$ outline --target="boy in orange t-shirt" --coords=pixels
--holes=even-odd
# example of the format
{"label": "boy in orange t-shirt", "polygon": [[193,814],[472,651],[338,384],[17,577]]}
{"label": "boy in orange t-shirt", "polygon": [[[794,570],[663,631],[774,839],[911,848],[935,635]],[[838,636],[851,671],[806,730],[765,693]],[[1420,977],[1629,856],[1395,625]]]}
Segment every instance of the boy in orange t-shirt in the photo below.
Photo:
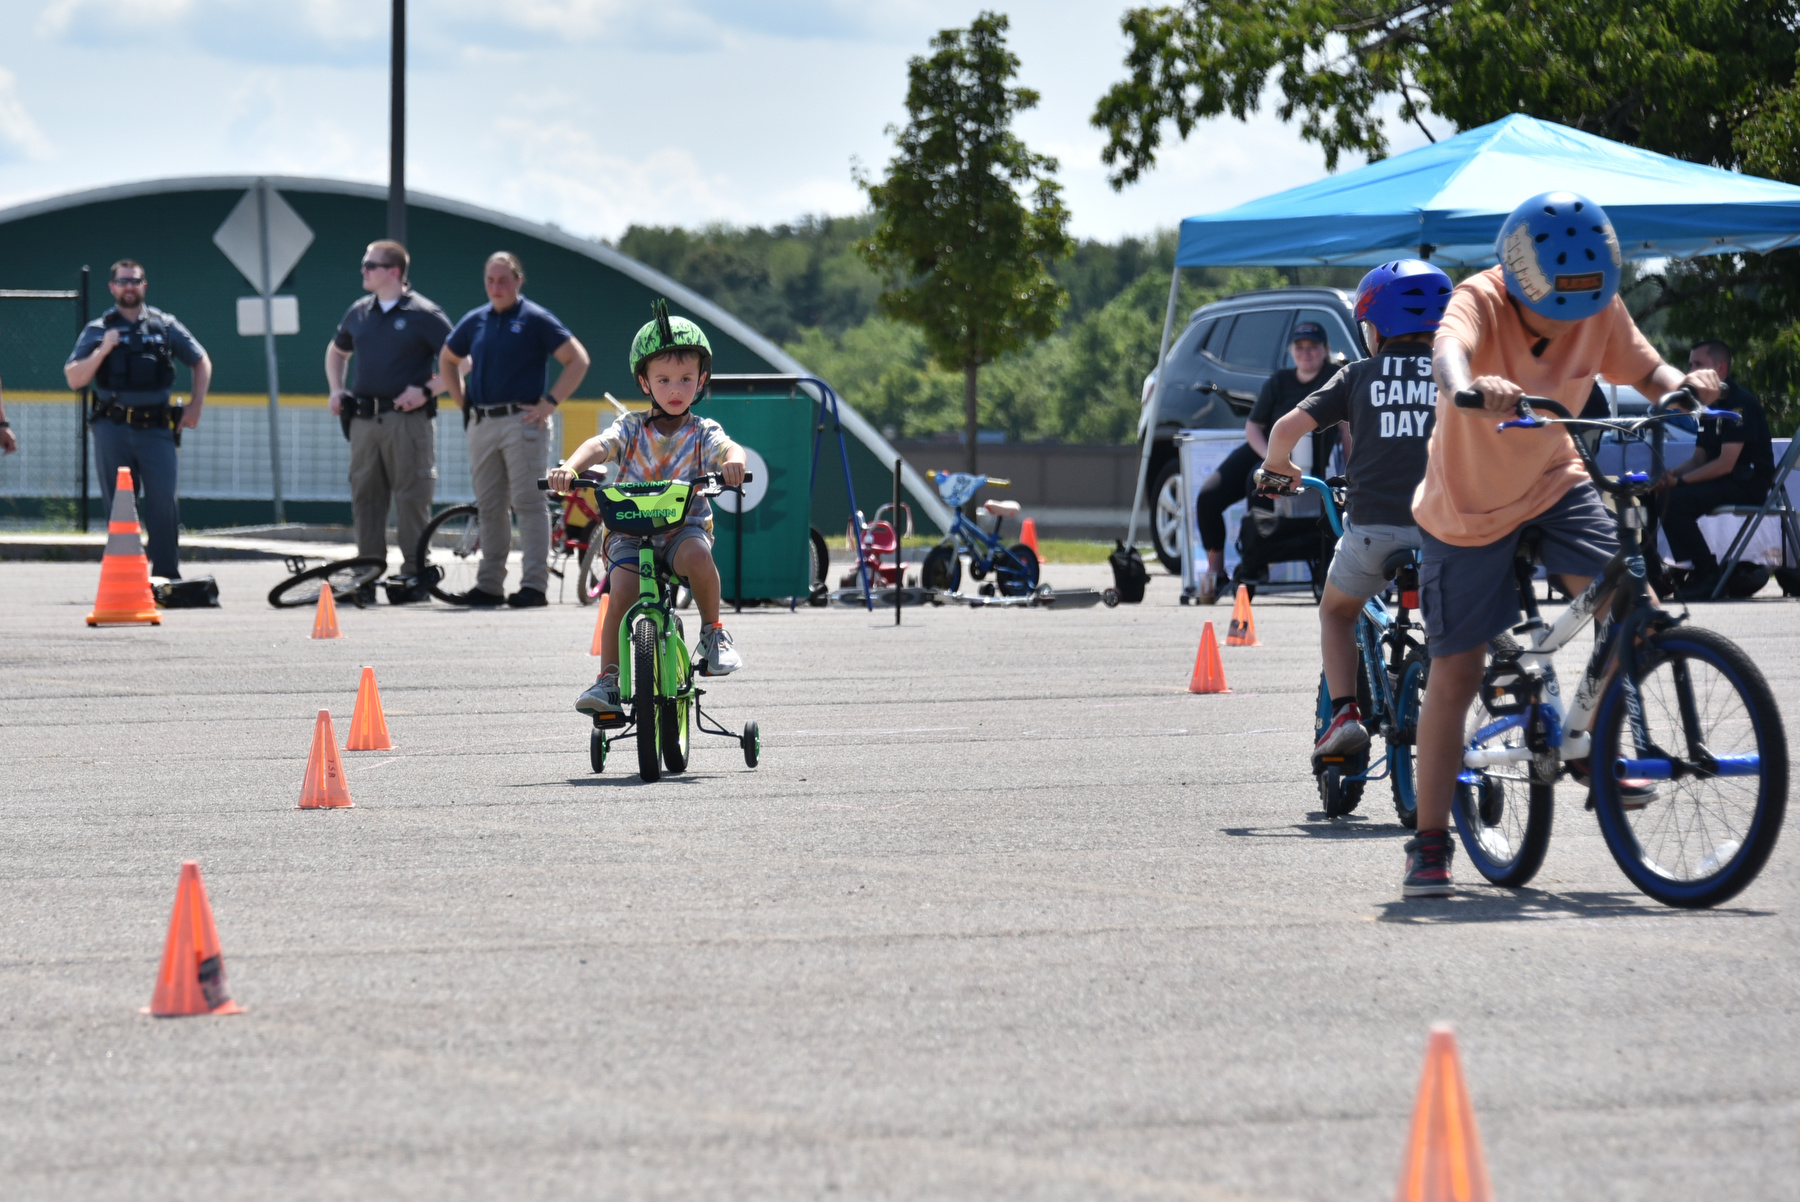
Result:
{"label": "boy in orange t-shirt", "polygon": [[[1637,329],[1618,294],[1621,258],[1616,236],[1601,206],[1572,192],[1550,192],[1525,201],[1503,223],[1495,248],[1501,264],[1462,282],[1452,295],[1433,347],[1438,400],[1425,477],[1414,496],[1413,513],[1422,533],[1421,603],[1432,661],[1417,737],[1417,836],[1408,842],[1403,897],[1444,896],[1452,891],[1448,821],[1455,778],[1460,770],[1465,717],[1483,676],[1487,642],[1520,620],[1511,567],[1520,532],[1527,525],[1541,532],[1543,564],[1573,596],[1603,571],[1618,548],[1614,518],[1603,506],[1563,428],[1498,430],[1498,419],[1513,416],[1521,395],[1558,399],[1571,413],[1580,411],[1598,374],[1654,397],[1687,385],[1708,405],[1718,397],[1720,382],[1712,370],[1683,374],[1665,363]],[[1453,402],[1457,391],[1473,388],[1483,394],[1485,409],[1461,409]]]}

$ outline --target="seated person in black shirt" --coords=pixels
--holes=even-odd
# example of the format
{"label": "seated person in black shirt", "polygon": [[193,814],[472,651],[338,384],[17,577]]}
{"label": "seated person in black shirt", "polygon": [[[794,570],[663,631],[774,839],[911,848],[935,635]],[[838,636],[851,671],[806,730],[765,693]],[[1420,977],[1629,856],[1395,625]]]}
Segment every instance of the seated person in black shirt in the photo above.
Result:
{"label": "seated person in black shirt", "polygon": [[[1682,600],[1707,599],[1718,581],[1719,564],[1699,530],[1697,519],[1724,505],[1759,505],[1766,497],[1773,478],[1774,464],[1771,436],[1764,410],[1755,396],[1729,377],[1732,351],[1721,341],[1702,341],[1692,348],[1689,359],[1691,370],[1714,369],[1724,382],[1724,390],[1713,407],[1741,412],[1742,420],[1702,419],[1694,453],[1686,461],[1665,471],[1656,484],[1658,514],[1674,560],[1692,562],[1693,570],[1681,589]],[[1651,568],[1652,581],[1662,576],[1662,565],[1656,561]],[[1649,555],[1657,555],[1652,541]]]}
{"label": "seated person in black shirt", "polygon": [[1261,465],[1268,446],[1268,434],[1273,425],[1313,391],[1327,360],[1326,331],[1316,322],[1304,321],[1293,328],[1290,350],[1296,366],[1275,371],[1266,381],[1245,425],[1246,445],[1235,449],[1201,485],[1196,502],[1198,528],[1209,564],[1201,583],[1199,603],[1210,604],[1228,584],[1224,569],[1226,534],[1224,511],[1247,496],[1250,476]]}

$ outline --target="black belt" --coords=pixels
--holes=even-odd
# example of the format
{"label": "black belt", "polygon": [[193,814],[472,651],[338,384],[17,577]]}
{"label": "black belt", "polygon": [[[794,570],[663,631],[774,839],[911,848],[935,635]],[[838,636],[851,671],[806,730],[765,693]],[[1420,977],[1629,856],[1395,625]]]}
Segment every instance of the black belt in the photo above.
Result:
{"label": "black belt", "polygon": [[94,409],[94,420],[106,419],[118,424],[125,424],[134,429],[147,429],[156,430],[173,428],[180,420],[179,410],[169,404],[138,406],[126,406],[111,402],[102,402],[97,400]]}
{"label": "black belt", "polygon": [[473,412],[475,421],[480,422],[486,418],[525,413],[533,408],[535,404],[522,404],[515,403],[489,406],[474,407]]}
{"label": "black belt", "polygon": [[385,397],[356,395],[351,398],[351,404],[345,407],[350,410],[353,417],[366,418],[394,411],[394,397]]}

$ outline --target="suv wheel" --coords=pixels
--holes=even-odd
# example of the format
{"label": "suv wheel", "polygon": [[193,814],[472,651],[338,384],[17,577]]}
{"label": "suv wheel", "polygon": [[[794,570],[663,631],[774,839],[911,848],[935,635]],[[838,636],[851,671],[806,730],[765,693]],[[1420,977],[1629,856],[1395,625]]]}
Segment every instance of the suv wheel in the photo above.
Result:
{"label": "suv wheel", "polygon": [[1155,553],[1165,569],[1172,574],[1180,574],[1180,545],[1181,501],[1179,459],[1172,459],[1157,473],[1151,492],[1151,532]]}

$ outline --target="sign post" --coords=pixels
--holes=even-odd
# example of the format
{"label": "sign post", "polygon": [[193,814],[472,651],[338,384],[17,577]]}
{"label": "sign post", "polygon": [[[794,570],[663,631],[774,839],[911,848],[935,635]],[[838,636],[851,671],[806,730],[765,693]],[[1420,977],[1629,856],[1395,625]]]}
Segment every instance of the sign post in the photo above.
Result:
{"label": "sign post", "polygon": [[269,406],[269,443],[271,460],[273,515],[275,525],[285,524],[284,500],[281,477],[281,459],[279,447],[279,403],[278,366],[274,329],[272,296],[274,284],[271,278],[268,211],[269,189],[267,179],[258,179],[256,189],[259,233],[263,326]]}

